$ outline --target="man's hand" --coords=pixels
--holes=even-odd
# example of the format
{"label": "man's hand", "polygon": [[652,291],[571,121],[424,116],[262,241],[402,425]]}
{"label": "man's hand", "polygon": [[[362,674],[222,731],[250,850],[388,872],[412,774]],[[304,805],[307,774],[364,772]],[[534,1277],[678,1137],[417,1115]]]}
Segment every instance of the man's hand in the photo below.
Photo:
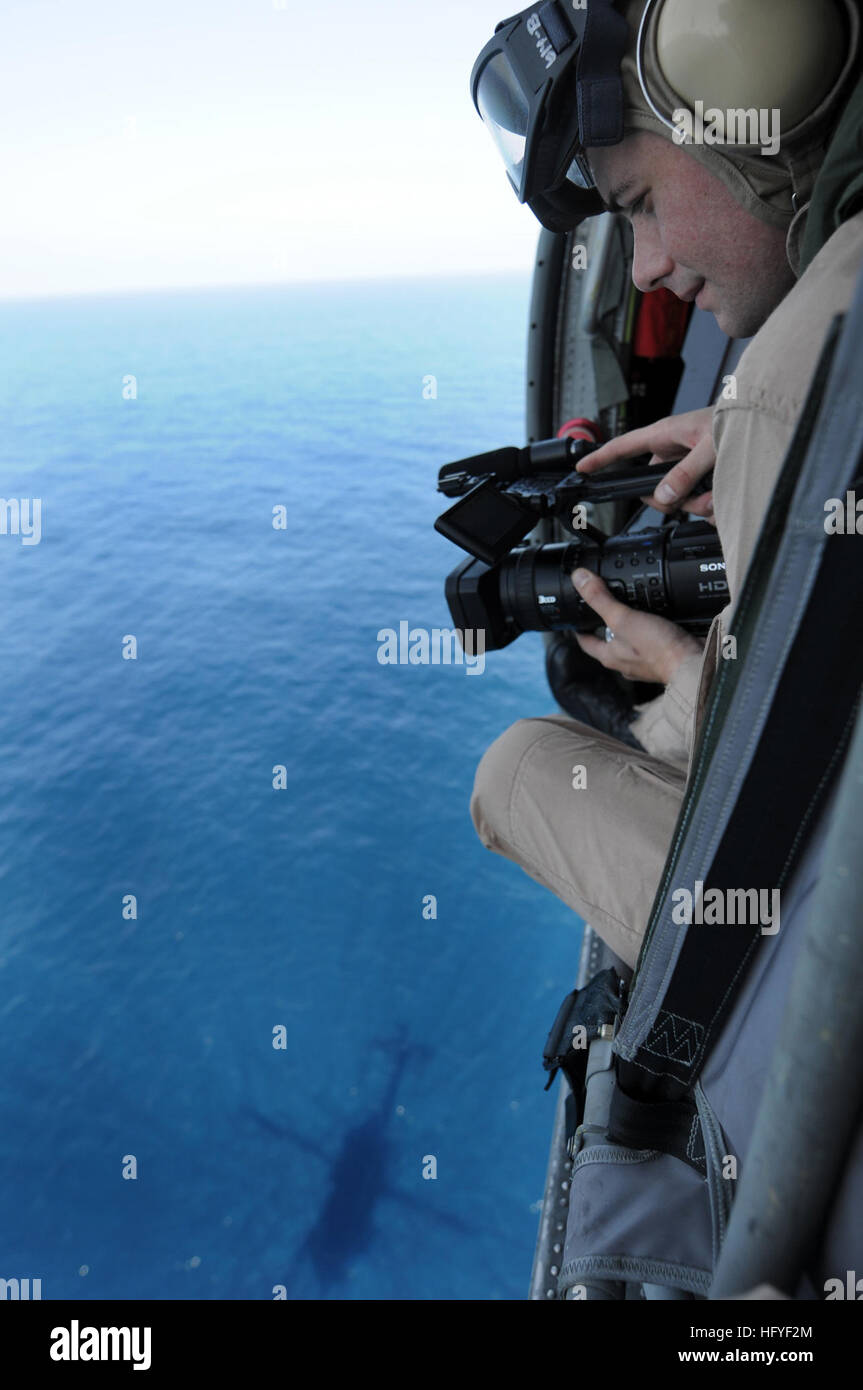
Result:
{"label": "man's hand", "polygon": [[591,453],[577,464],[577,471],[587,474],[598,471],[610,464],[648,452],[652,454],[650,465],[679,460],[658,486],[653,496],[642,499],[665,514],[684,509],[715,524],[712,491],[690,499],[692,488],[716,464],[712,436],[712,406],[679,415],[666,417],[648,426],[621,435]]}
{"label": "man's hand", "polygon": [[587,569],[578,569],[573,572],[572,579],[579,595],[599,616],[614,634],[614,639],[607,642],[594,636],[575,634],[581,649],[594,657],[606,668],[619,671],[629,679],[668,684],[681,662],[691,654],[701,654],[701,644],[683,629],[666,619],[631,608],[614,597],[601,578]]}

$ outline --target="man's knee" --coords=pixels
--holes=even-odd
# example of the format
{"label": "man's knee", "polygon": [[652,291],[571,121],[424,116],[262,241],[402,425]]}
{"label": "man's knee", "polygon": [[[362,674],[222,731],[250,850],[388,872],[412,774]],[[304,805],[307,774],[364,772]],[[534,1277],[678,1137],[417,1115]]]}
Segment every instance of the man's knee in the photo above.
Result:
{"label": "man's knee", "polygon": [[470,811],[477,834],[486,848],[497,849],[511,841],[510,811],[512,791],[521,762],[537,739],[547,730],[547,723],[541,718],[526,718],[517,721],[494,741],[483,756],[476,771],[470,805]]}

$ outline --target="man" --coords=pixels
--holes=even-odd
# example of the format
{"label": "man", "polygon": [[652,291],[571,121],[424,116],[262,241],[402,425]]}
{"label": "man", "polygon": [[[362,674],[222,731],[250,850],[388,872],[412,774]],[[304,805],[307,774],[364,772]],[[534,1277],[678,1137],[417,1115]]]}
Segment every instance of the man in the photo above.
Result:
{"label": "man", "polygon": [[[805,0],[722,0],[630,0],[621,73],[624,111],[620,136],[584,146],[573,161],[609,207],[628,215],[635,237],[633,279],[641,290],[664,287],[714,313],[721,330],[734,337],[756,335],[739,362],[733,393],[713,408],[670,419],[611,442],[579,465],[585,473],[649,449],[657,460],[680,459],[656,494],[655,505],[666,512],[680,506],[715,519],[726,560],[730,603],[714,622],[704,648],[673,623],[629,609],[612,597],[599,577],[577,570],[572,579],[613,638],[580,637],[580,646],[612,670],[665,685],[664,694],[641,708],[632,728],[644,754],[565,717],[520,720],[491,746],[478,768],[470,810],[484,845],[512,859],[586,918],[627,965],[635,962],[676,821],[694,746],[718,661],[734,656],[727,632],[752,551],[831,321],[850,302],[863,262],[863,83],[860,79],[859,15],[854,4],[807,5]],[[678,144],[668,114],[673,101],[743,107],[734,83],[748,49],[753,71],[764,76],[766,110],[777,108],[769,86],[783,62],[783,129],[790,133],[776,154],[718,144]],[[563,228],[555,210],[570,195],[560,182],[531,201],[547,225]],[[698,500],[687,497],[694,483],[715,465],[713,492]],[[610,67],[599,50],[590,58],[608,92]],[[717,102],[715,74],[724,72],[730,99]],[[598,26],[612,6],[592,0]],[[616,41],[613,23],[606,23],[609,51]],[[547,5],[542,11],[550,29],[558,22]]]}

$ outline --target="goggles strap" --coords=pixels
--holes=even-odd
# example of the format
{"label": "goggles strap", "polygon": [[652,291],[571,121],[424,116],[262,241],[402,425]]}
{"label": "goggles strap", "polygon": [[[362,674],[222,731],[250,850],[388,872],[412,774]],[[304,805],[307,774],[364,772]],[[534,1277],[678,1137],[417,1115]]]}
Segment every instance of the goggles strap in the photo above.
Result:
{"label": "goggles strap", "polygon": [[559,53],[572,43],[575,33],[571,22],[556,0],[548,0],[548,2],[540,6],[537,12],[540,21],[554,49]]}
{"label": "goggles strap", "polygon": [[578,60],[577,81],[579,127],[582,147],[610,145],[621,142],[624,132],[624,105],[621,66],[627,44],[628,28],[625,16],[614,8],[614,0],[590,0],[587,10],[587,19]]}

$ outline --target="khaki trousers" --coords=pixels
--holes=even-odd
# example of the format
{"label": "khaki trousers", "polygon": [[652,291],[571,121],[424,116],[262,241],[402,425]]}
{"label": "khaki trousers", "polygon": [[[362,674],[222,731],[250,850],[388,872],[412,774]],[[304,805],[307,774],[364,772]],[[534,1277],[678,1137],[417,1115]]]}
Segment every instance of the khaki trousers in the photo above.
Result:
{"label": "khaki trousers", "polygon": [[483,845],[515,862],[533,878],[550,889],[591,925],[624,962],[634,966],[683,796],[685,773],[563,715],[520,720],[497,739],[482,758],[475,780],[470,812]]}

